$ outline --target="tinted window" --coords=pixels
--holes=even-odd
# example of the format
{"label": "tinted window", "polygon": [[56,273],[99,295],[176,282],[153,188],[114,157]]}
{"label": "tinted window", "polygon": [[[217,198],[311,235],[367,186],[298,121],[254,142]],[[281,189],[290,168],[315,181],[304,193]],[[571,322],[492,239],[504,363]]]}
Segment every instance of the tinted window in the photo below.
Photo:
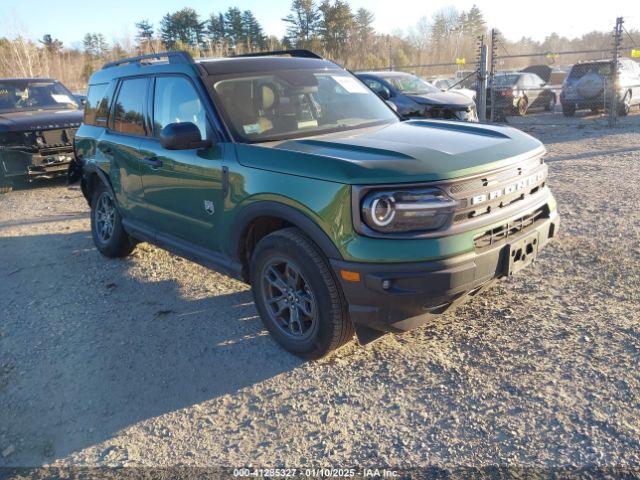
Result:
{"label": "tinted window", "polygon": [[145,131],[143,117],[143,107],[146,96],[147,80],[146,78],[123,80],[114,108],[113,116],[114,120],[113,122],[114,130],[122,133],[134,135],[144,135]]}
{"label": "tinted window", "polygon": [[[84,124],[97,125],[96,119],[98,108],[104,97],[108,84],[99,84],[95,85],[91,85],[88,91],[85,105],[84,120]],[[106,116],[106,110],[102,109],[104,113],[105,118]],[[108,109],[108,100],[105,105]]]}
{"label": "tinted window", "polygon": [[154,100],[154,132],[155,136],[159,136],[160,132],[166,125],[173,123],[192,122],[199,128],[203,139],[208,138],[208,130],[205,109],[195,89],[189,80],[183,77],[175,76],[170,77],[158,77],[156,80]]}

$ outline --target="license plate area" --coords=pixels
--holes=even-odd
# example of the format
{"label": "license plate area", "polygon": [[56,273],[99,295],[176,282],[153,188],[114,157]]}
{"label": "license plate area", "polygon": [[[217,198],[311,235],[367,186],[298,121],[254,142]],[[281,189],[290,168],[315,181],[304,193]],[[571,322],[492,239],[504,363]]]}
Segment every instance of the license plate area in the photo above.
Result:
{"label": "license plate area", "polygon": [[539,244],[539,236],[538,231],[519,240],[508,244],[507,252],[508,258],[506,264],[507,267],[505,273],[507,275],[512,275],[531,264],[537,256]]}

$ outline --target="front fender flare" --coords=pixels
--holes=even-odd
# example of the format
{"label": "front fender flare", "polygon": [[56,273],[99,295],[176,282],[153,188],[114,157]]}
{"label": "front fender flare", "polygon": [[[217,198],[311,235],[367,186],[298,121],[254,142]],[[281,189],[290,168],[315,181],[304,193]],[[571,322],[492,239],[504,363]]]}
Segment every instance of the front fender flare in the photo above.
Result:
{"label": "front fender flare", "polygon": [[233,252],[237,257],[238,251],[238,246],[242,244],[242,240],[249,224],[254,220],[262,216],[275,217],[279,218],[297,227],[313,241],[321,250],[328,259],[334,259],[339,260],[343,258],[340,252],[334,243],[323,229],[313,220],[308,216],[293,207],[287,205],[276,201],[268,200],[261,200],[253,203],[243,208],[237,215],[231,229],[231,240],[230,245],[237,250]]}

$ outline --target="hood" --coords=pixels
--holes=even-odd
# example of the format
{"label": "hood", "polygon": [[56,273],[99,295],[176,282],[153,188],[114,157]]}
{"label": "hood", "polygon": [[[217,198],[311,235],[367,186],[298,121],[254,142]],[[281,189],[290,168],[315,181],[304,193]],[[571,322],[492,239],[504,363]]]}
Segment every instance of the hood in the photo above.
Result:
{"label": "hood", "polygon": [[22,111],[16,112],[0,113],[0,131],[12,131],[14,132],[68,128],[78,128],[83,118],[83,110],[38,110],[36,111]]}
{"label": "hood", "polygon": [[432,120],[414,120],[395,124],[303,139],[261,144],[236,144],[239,162],[246,166],[348,184],[412,183],[448,179],[479,173],[509,165],[544,152],[544,148],[538,140],[514,128]]}
{"label": "hood", "polygon": [[453,107],[465,108],[472,105],[473,103],[466,95],[453,91],[443,91],[445,92],[440,92],[418,95],[406,95],[412,100],[419,104],[424,105],[452,106]]}

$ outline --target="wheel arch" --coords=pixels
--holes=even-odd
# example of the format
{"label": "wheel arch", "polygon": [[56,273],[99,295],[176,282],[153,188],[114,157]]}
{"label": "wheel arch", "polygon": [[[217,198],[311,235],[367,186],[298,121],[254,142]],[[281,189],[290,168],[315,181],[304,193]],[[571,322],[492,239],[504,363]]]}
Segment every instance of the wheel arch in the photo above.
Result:
{"label": "wheel arch", "polygon": [[231,253],[242,263],[242,277],[246,282],[250,282],[250,259],[253,251],[258,242],[268,234],[281,229],[291,227],[297,227],[320,249],[327,259],[342,259],[341,253],[327,234],[312,218],[293,207],[277,201],[266,200],[253,203],[244,208],[237,216],[231,229],[230,248]]}
{"label": "wheel arch", "polygon": [[89,204],[91,204],[93,193],[99,182],[103,183],[108,188],[115,199],[115,193],[110,180],[106,172],[105,172],[97,166],[92,164],[87,164],[83,166],[83,177],[81,183],[81,188],[83,195]]}

